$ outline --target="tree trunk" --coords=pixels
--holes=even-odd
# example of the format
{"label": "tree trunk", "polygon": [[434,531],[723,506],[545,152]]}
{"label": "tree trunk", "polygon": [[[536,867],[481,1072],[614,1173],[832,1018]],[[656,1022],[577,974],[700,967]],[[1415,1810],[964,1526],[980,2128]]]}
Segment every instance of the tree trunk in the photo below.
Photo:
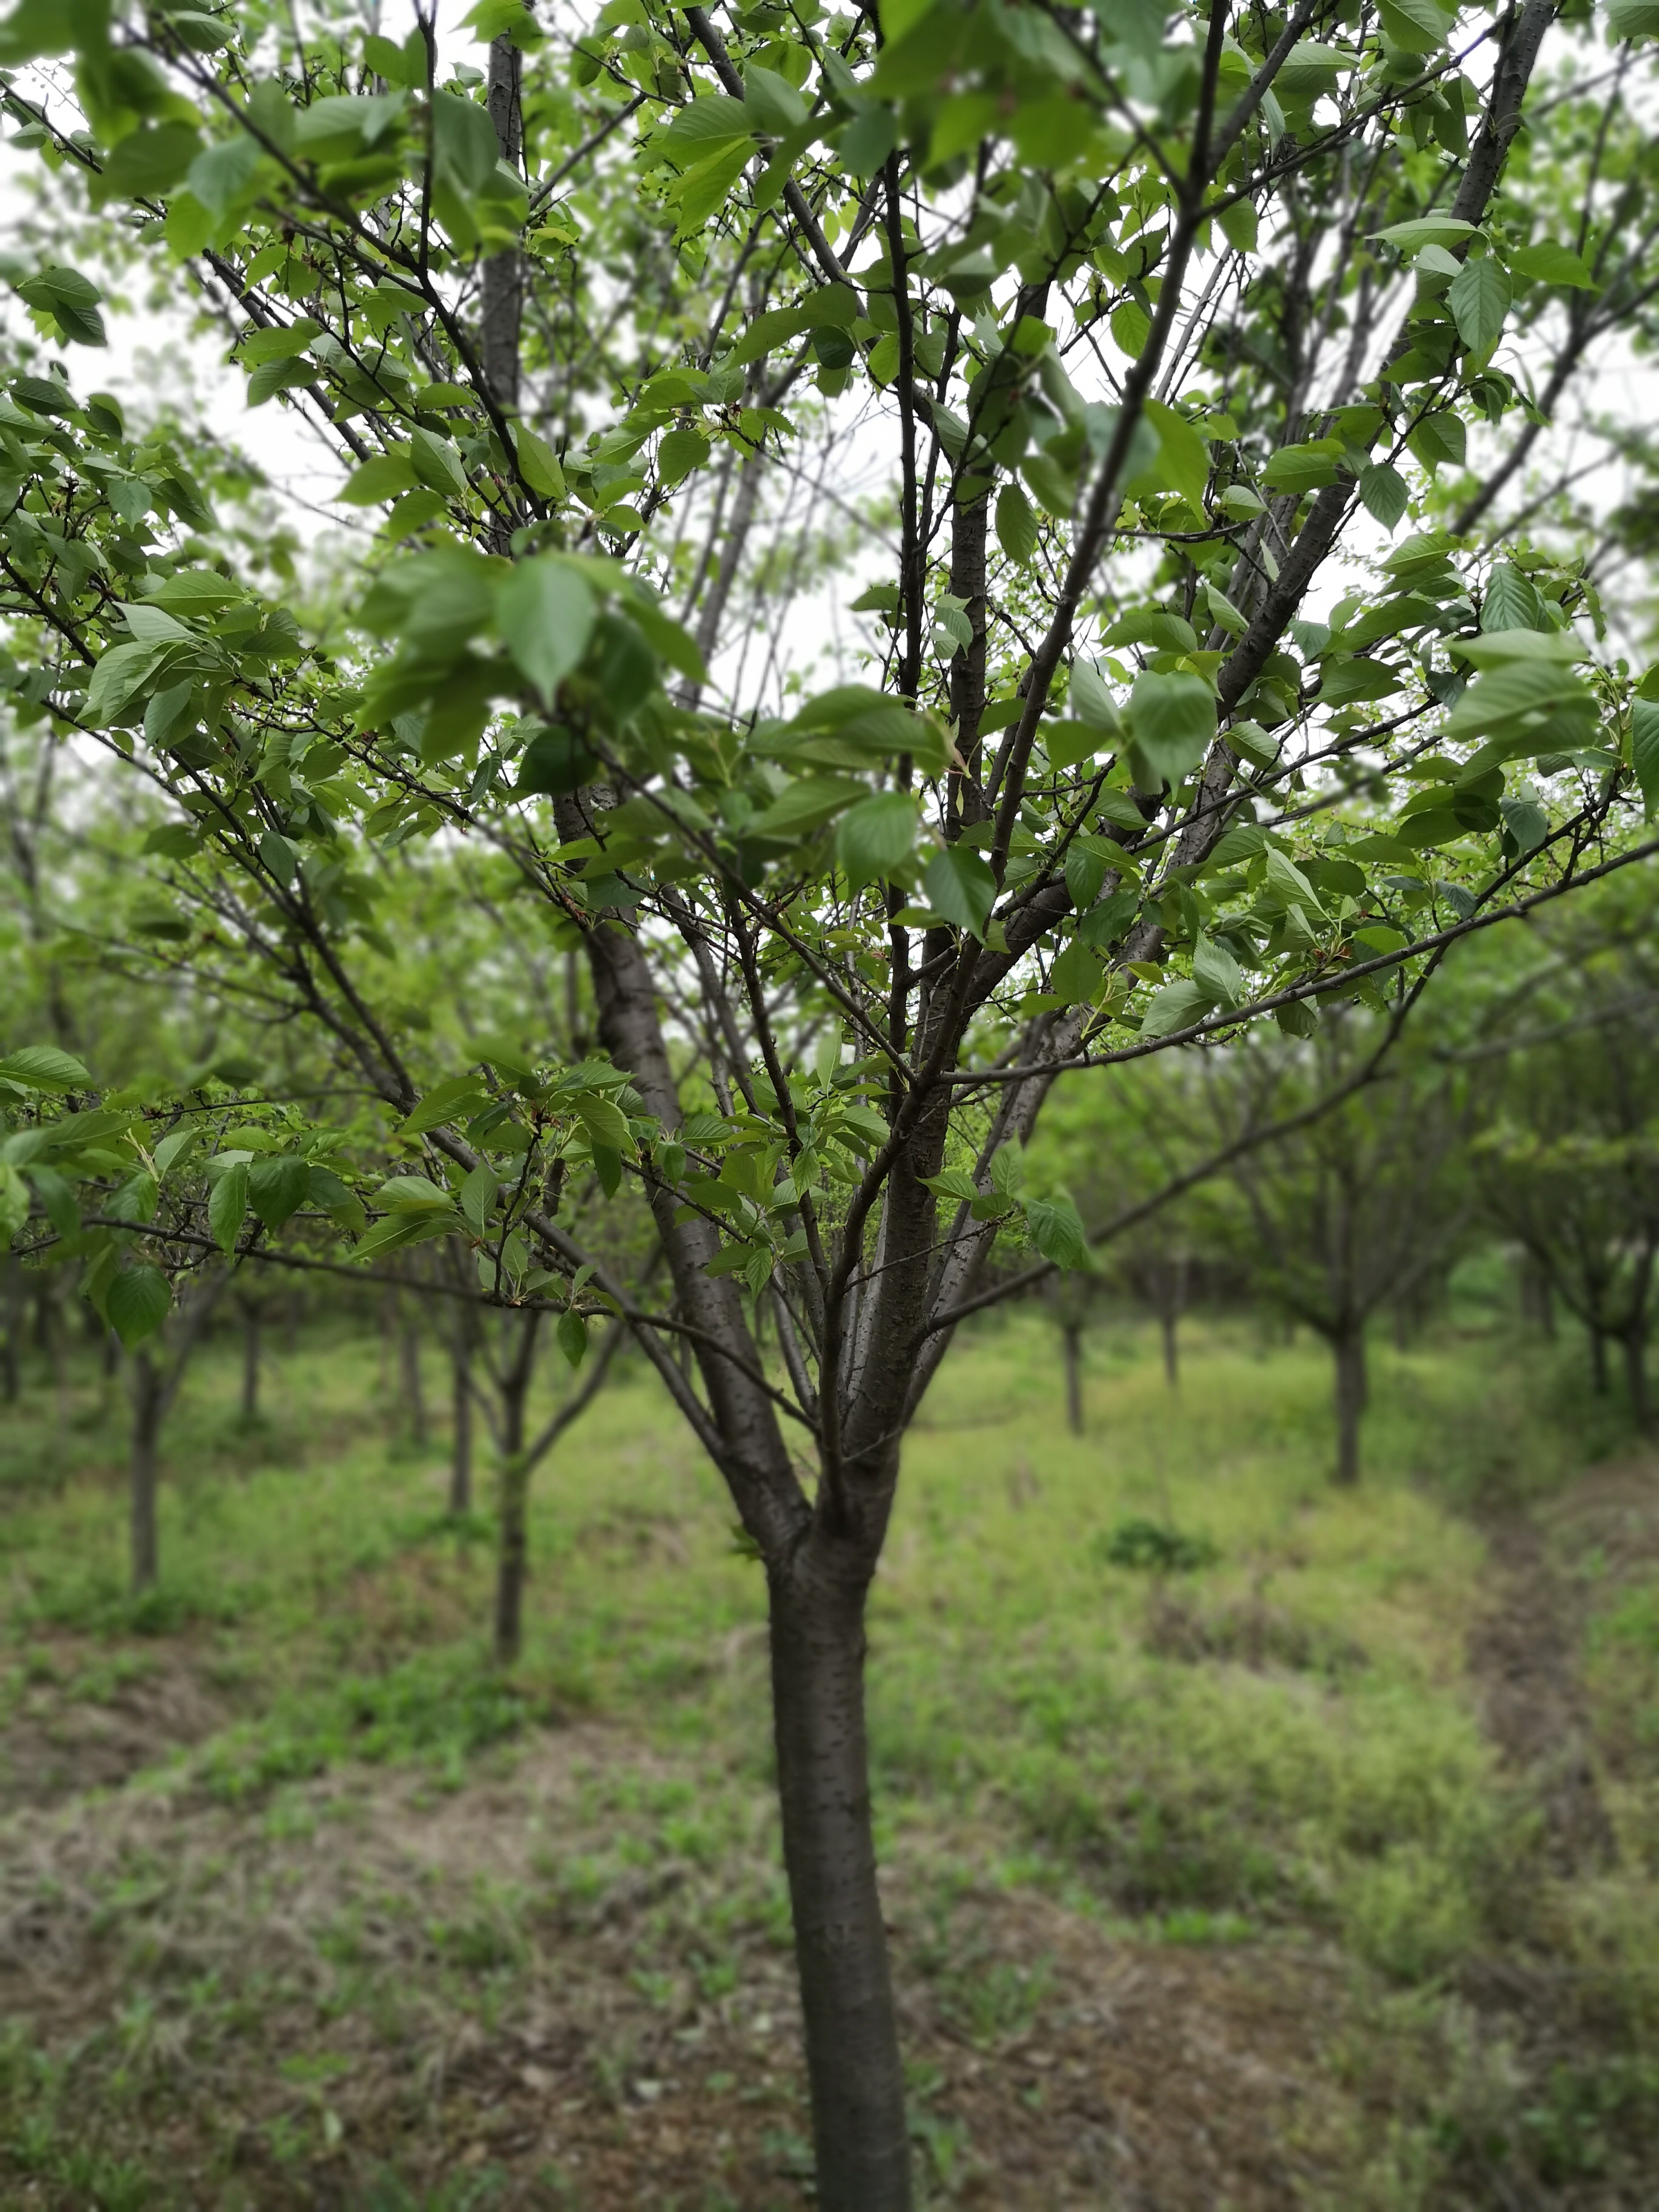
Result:
{"label": "tree trunk", "polygon": [[157,1521],[158,1449],[163,1401],[162,1379],[149,1351],[142,1348],[133,1355],[132,1390],[133,1422],[131,1434],[130,1481],[131,1587],[136,1595],[155,1585],[159,1571]]}
{"label": "tree trunk", "polygon": [[252,1424],[258,1417],[262,1313],[258,1305],[248,1304],[243,1310],[244,1352],[241,1396],[241,1418],[245,1424]]}
{"label": "tree trunk", "polygon": [[416,1449],[423,1449],[428,1446],[429,1434],[423,1388],[421,1355],[422,1346],[418,1322],[406,1319],[399,1330],[399,1354],[403,1394],[410,1439]]}
{"label": "tree trunk", "polygon": [[1366,1366],[1363,1325],[1349,1324],[1333,1338],[1335,1373],[1335,1406],[1337,1426],[1337,1462],[1334,1478],[1339,1485],[1352,1486],[1358,1480],[1360,1424],[1367,1397]]}
{"label": "tree trunk", "polygon": [[1084,1434],[1085,1423],[1081,1386],[1080,1323],[1073,1321],[1062,1323],[1061,1329],[1066,1382],[1068,1428],[1073,1435]]}
{"label": "tree trunk", "polygon": [[501,1432],[499,1545],[494,1639],[495,1663],[505,1668],[515,1662],[521,1652],[523,1597],[527,1572],[527,1500],[530,1471],[525,1455],[525,1419],[539,1314],[533,1310],[524,1316],[519,1352],[501,1382]]}
{"label": "tree trunk", "polygon": [[1608,1392],[1608,1371],[1605,1334],[1592,1324],[1589,1329],[1592,1385],[1594,1395],[1605,1398]]}
{"label": "tree trunk", "polygon": [[1644,1437],[1652,1434],[1653,1422],[1645,1365],[1646,1325],[1644,1318],[1631,1325],[1624,1334],[1622,1342],[1631,1412],[1635,1428]]}
{"label": "tree trunk", "polygon": [[1179,1379],[1178,1311],[1171,1305],[1166,1305],[1160,1315],[1164,1366],[1167,1382],[1171,1389],[1177,1387]]}
{"label": "tree trunk", "polygon": [[901,2064],[884,1929],[876,1876],[864,1705],[864,1610],[870,1569],[854,1558],[840,1559],[820,1527],[772,1570],[769,1595],[775,1727],[785,1857],[791,1896],[817,2157],[817,2203],[822,2212],[906,2212],[911,2203],[909,2158]]}
{"label": "tree trunk", "polygon": [[16,1402],[21,1389],[21,1346],[24,1322],[25,1285],[22,1267],[15,1255],[8,1254],[5,1263],[5,1322],[3,1387],[4,1402],[9,1404]]}
{"label": "tree trunk", "polygon": [[448,1512],[453,1516],[465,1516],[471,1510],[472,1412],[470,1381],[470,1358],[465,1349],[458,1346],[453,1355],[453,1442]]}

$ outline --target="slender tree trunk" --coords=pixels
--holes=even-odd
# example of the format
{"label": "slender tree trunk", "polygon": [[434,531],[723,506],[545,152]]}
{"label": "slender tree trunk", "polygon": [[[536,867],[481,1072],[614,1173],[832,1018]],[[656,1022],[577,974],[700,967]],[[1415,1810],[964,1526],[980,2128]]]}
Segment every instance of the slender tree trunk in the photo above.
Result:
{"label": "slender tree trunk", "polygon": [[426,1449],[429,1437],[422,1366],[422,1345],[418,1320],[404,1318],[399,1332],[399,1357],[404,1408],[412,1443],[419,1449]]}
{"label": "slender tree trunk", "polygon": [[157,1508],[159,1437],[164,1401],[162,1378],[149,1350],[140,1348],[133,1356],[131,1398],[133,1413],[131,1449],[130,1483],[131,1587],[139,1595],[154,1586],[159,1572]]}
{"label": "slender tree trunk", "polygon": [[470,1355],[465,1346],[458,1343],[453,1353],[453,1443],[448,1511],[457,1517],[471,1513],[472,1503],[471,1479],[472,1463],[472,1411],[470,1380]]}
{"label": "slender tree trunk", "polygon": [[525,1418],[539,1313],[525,1315],[520,1350],[501,1385],[501,1415],[499,1545],[494,1638],[495,1663],[504,1667],[515,1663],[521,1652],[523,1600],[527,1571],[527,1501],[530,1471],[525,1457]]}
{"label": "slender tree trunk", "polygon": [[772,1575],[769,1595],[775,1726],[785,1858],[790,1888],[818,2159],[816,2201],[824,2212],[907,2212],[912,2200],[903,2086],[884,1928],[876,1875],[864,1703],[864,1612],[870,1569],[855,1557],[842,1559],[819,1528]]}
{"label": "slender tree trunk", "polygon": [[259,1400],[262,1313],[258,1304],[247,1304],[243,1310],[243,1363],[241,1399],[241,1418],[245,1424],[251,1424],[258,1419]]}
{"label": "slender tree trunk", "polygon": [[20,1394],[20,1339],[22,1324],[23,1291],[22,1268],[15,1255],[8,1254],[5,1263],[5,1328],[3,1354],[3,1401],[15,1405]]}
{"label": "slender tree trunk", "polygon": [[1605,1334],[1598,1328],[1590,1324],[1589,1331],[1592,1387],[1595,1396],[1604,1397],[1608,1394],[1609,1382]]}
{"label": "slender tree trunk", "polygon": [[1172,1389],[1177,1387],[1179,1379],[1178,1310],[1170,1302],[1163,1307],[1160,1316],[1164,1367],[1168,1385]]}
{"label": "slender tree trunk", "polygon": [[1061,1323],[1061,1331],[1066,1384],[1068,1428],[1073,1435],[1083,1435],[1085,1425],[1081,1382],[1081,1324],[1074,1320]]}
{"label": "slender tree trunk", "polygon": [[1332,1340],[1334,1357],[1337,1438],[1336,1481],[1340,1486],[1351,1486],[1358,1482],[1360,1470],[1360,1425],[1367,1398],[1366,1365],[1363,1324],[1347,1323]]}

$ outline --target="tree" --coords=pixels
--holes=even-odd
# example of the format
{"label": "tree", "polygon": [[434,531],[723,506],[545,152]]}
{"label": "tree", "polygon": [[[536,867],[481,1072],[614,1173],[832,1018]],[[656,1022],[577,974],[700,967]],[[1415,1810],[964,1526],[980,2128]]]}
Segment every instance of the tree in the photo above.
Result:
{"label": "tree", "polygon": [[[177,804],[175,896],[377,1099],[420,1170],[386,1178],[358,1253],[464,1235],[489,1255],[504,1305],[620,1317],[723,1474],[768,1580],[778,1771],[823,2206],[878,2212],[909,2201],[902,2085],[871,1827],[863,1708],[864,1607],[892,1508],[904,1431],[1001,1246],[997,1294],[1085,1249],[1074,1208],[1025,1184],[1023,1147],[1060,1073],[1351,999],[1402,1018],[1454,939],[1646,854],[1628,799],[1659,792],[1651,702],[1573,626],[1600,620],[1581,547],[1459,535],[1470,434],[1512,453],[1521,386],[1493,358],[1510,313],[1574,374],[1589,346],[1570,300],[1595,289],[1597,343],[1640,324],[1653,258],[1645,219],[1606,227],[1646,174],[1640,99],[1590,73],[1589,35],[1558,31],[1546,128],[1521,127],[1556,0],[1454,17],[1432,8],[1071,11],[895,0],[876,18],[617,7],[576,35],[491,0],[474,13],[489,67],[441,72],[431,17],[398,40],[276,13],[128,22],[25,1],[0,29],[0,59],[73,52],[76,97],[6,92],[94,252],[179,271],[234,343],[254,402],[299,410],[349,469],[340,498],[380,520],[362,596],[303,627],[215,513],[237,486],[177,425],[142,432],[31,353],[9,387],[18,504],[0,566],[24,692]],[[587,968],[591,1034],[538,1012],[519,1038],[428,1039],[398,966],[408,853],[441,835],[501,877],[495,965],[576,955]],[[563,1175],[647,1201],[672,1288],[661,1310],[636,1305],[546,1196]],[[794,649],[783,608],[883,545],[851,670]],[[16,280],[41,338],[97,343],[97,286],[55,261]],[[854,430],[887,473],[875,503],[845,495]],[[1615,0],[1619,35],[1649,30],[1647,0]],[[205,989],[230,955],[203,941],[195,974]],[[1303,617],[1340,560],[1330,621]]]}
{"label": "tree", "polygon": [[[1283,1137],[1241,1155],[1229,1172],[1243,1203],[1235,1223],[1236,1250],[1261,1289],[1288,1314],[1316,1330],[1333,1354],[1337,1482],[1352,1485],[1360,1475],[1360,1425],[1369,1399],[1366,1349],[1367,1326],[1380,1306],[1405,1297],[1449,1251],[1470,1211],[1459,1182],[1465,1133],[1464,1108],[1450,1079],[1433,1070],[1397,1068],[1393,1075]],[[1281,1113],[1293,1107],[1297,1092],[1333,1091],[1343,1066],[1372,1049],[1369,1018],[1357,1012],[1323,1022],[1310,1042],[1240,1052],[1213,1088],[1224,1127],[1239,1109],[1231,1093],[1242,1092],[1252,1119],[1264,1121],[1263,1090]]]}
{"label": "tree", "polygon": [[1651,901],[1603,896],[1575,917],[1572,929],[1549,932],[1511,1006],[1503,1051],[1486,1087],[1488,1118],[1474,1154],[1485,1205],[1493,1225],[1519,1243],[1547,1300],[1552,1291],[1586,1328],[1596,1392],[1607,1390],[1607,1345],[1620,1346],[1632,1417],[1639,1432],[1651,1433],[1656,1421],[1646,1370],[1656,1256],[1659,1256],[1659,1155],[1652,1128],[1659,1060],[1659,979],[1650,949]]}

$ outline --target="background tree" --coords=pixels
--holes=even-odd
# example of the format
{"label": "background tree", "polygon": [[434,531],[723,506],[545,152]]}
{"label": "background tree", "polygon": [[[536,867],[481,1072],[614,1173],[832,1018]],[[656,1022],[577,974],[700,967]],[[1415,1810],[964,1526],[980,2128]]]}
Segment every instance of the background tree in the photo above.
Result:
{"label": "background tree", "polygon": [[[1361,1423],[1369,1399],[1365,1335],[1376,1310],[1407,1296],[1450,1252],[1471,1209],[1460,1157],[1465,1109],[1452,1080],[1433,1071],[1403,1066],[1319,1118],[1237,1158],[1228,1173],[1243,1204],[1231,1220],[1235,1249],[1255,1284],[1284,1311],[1313,1328],[1331,1347],[1334,1370],[1335,1480],[1346,1485],[1359,1479]],[[1298,1093],[1334,1091],[1344,1066],[1375,1048],[1370,1019],[1358,1012],[1325,1021],[1308,1042],[1242,1050],[1211,1092],[1224,1127],[1237,1111],[1236,1095],[1259,1121],[1273,1105],[1281,1115],[1293,1110]]]}

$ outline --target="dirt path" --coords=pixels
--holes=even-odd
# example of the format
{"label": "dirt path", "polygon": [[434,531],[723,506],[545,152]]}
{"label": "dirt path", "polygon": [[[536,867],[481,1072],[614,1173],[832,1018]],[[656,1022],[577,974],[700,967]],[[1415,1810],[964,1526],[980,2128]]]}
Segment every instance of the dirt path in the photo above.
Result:
{"label": "dirt path", "polygon": [[1598,1788],[1592,1755],[1592,1721],[1578,1672],[1585,1603],[1553,1559],[1536,1520],[1524,1512],[1507,1512],[1486,1522],[1498,1601],[1471,1636],[1468,1662],[1480,1691],[1483,1722],[1504,1763],[1542,1810],[1547,1863],[1553,1874],[1565,1879],[1608,1866],[1617,1856],[1613,1832]]}

